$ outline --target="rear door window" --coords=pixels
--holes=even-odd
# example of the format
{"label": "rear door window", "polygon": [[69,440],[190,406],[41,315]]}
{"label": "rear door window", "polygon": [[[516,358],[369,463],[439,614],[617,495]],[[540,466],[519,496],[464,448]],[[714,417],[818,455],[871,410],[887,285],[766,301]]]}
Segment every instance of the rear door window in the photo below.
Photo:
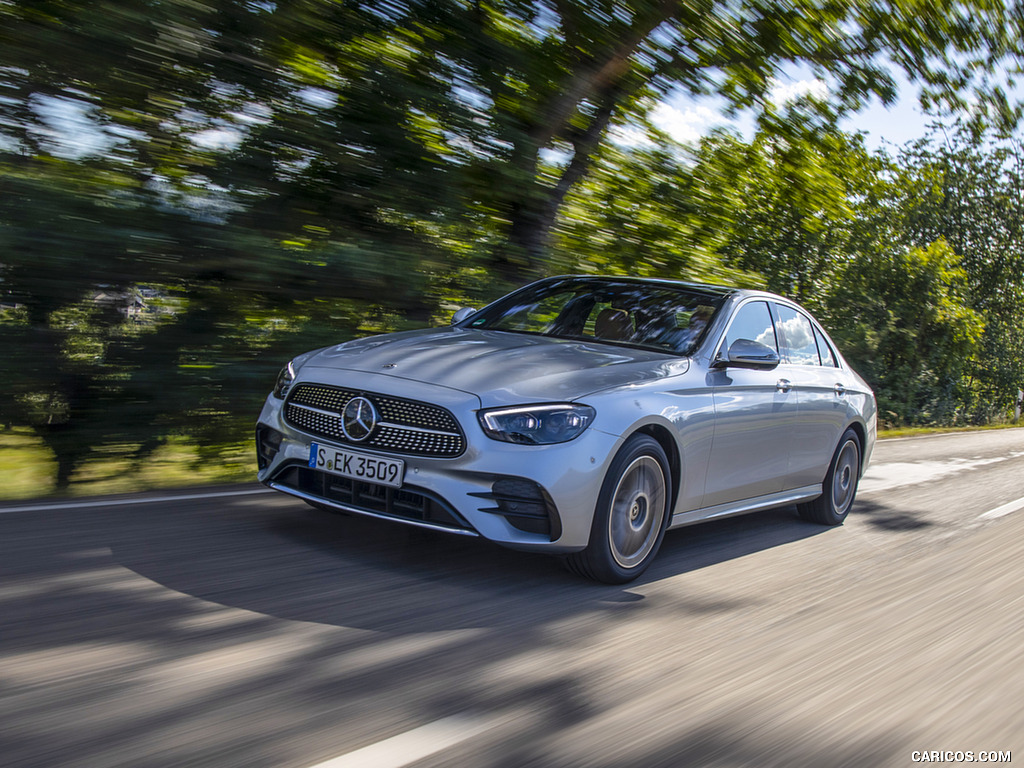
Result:
{"label": "rear door window", "polygon": [[777,316],[776,329],[779,338],[780,354],[783,362],[794,365],[812,365],[817,366],[821,364],[813,326],[808,317],[790,307],[775,303],[774,308]]}

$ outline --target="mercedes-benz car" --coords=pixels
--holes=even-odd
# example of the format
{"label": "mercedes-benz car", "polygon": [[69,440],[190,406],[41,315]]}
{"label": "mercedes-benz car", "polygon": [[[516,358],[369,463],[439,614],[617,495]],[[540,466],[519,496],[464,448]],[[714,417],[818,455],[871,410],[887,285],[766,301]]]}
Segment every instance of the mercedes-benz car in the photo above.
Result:
{"label": "mercedes-benz car", "polygon": [[286,365],[261,411],[256,432],[260,482],[323,509],[337,510],[460,535],[482,537],[508,547],[559,554],[575,573],[610,584],[637,578],[654,559],[667,530],[715,518],[792,505],[809,521],[838,526],[847,516],[876,439],[876,406],[872,390],[849,366],[822,327],[797,303],[770,293],[662,280],[562,275],[534,282],[481,309],[459,309],[448,327],[372,336],[301,354]]}

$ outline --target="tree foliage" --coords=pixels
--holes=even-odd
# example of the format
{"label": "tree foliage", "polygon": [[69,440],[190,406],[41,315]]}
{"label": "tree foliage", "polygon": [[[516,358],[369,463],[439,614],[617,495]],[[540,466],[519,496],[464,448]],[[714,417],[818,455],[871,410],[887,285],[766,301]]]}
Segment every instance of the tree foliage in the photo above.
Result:
{"label": "tree foliage", "polygon": [[[1017,143],[961,126],[939,131],[900,150],[895,157],[884,151],[867,153],[860,137],[832,131],[803,137],[761,133],[748,143],[732,138],[705,140],[697,158],[730,188],[731,233],[716,251],[725,264],[759,273],[769,289],[797,298],[814,308],[844,348],[848,357],[876,388],[885,419],[889,424],[983,422],[1007,411],[1024,376],[1019,351],[1023,337],[1024,262],[1021,257],[1022,158]],[[717,208],[708,213],[722,218]]]}
{"label": "tree foliage", "polygon": [[933,135],[931,142],[918,142],[903,149],[898,161],[899,172],[894,175],[894,189],[898,191],[892,207],[900,209],[907,242],[918,243],[943,239],[960,258],[967,288],[966,303],[986,320],[977,354],[970,358],[958,397],[960,411],[968,421],[983,422],[1006,411],[1024,381],[1024,232],[1024,152],[1018,139],[995,140],[991,134],[980,134],[971,126],[960,125]]}
{"label": "tree foliage", "polygon": [[916,423],[953,423],[959,401],[957,389],[973,362],[984,327],[983,317],[969,306],[966,273],[961,267],[961,258],[941,239],[925,247],[885,251],[851,261],[841,272],[829,297],[832,322],[848,356],[862,374],[875,384],[882,420],[891,424]]}
{"label": "tree foliage", "polygon": [[[984,318],[985,332],[963,391],[974,414],[1020,372],[1019,314],[1018,196],[989,192],[1020,180],[1005,174],[1013,155],[989,156],[981,145],[922,146],[895,160],[870,156],[854,138],[834,131],[834,119],[875,97],[891,102],[897,70],[923,84],[925,99],[954,108],[971,100],[979,114],[1010,121],[1014,111],[988,74],[1020,53],[1019,13],[1003,1],[953,0],[929,4],[856,0],[822,5],[801,0],[441,0],[233,2],[229,0],[9,0],[0,5],[0,346],[4,422],[30,424],[58,455],[61,486],[93,448],[115,445],[141,458],[169,435],[182,433],[211,446],[245,432],[277,367],[293,352],[365,333],[436,322],[458,303],[483,301],[535,276],[570,270],[650,274],[768,285],[824,308],[839,276],[884,254],[888,237],[901,258],[952,249],[943,269],[967,275],[950,295]],[[722,134],[689,151],[654,133],[651,145],[628,147],[607,140],[612,126],[641,126],[658,98],[679,93],[714,93],[758,116],[762,132],[750,143]],[[782,110],[768,98],[776,74],[797,65],[830,82],[831,99]],[[877,180],[895,168],[912,181],[913,197]]]}

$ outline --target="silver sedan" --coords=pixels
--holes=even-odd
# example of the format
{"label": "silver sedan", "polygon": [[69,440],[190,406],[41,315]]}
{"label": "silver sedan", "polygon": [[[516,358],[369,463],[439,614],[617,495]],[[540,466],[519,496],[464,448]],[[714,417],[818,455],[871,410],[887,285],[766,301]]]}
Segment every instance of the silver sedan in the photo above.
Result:
{"label": "silver sedan", "polygon": [[260,482],[319,506],[467,536],[481,536],[508,547],[560,554],[573,572],[607,583],[625,583],[641,574],[656,555],[666,530],[706,520],[795,504],[803,518],[833,526],[845,520],[876,439],[876,404],[869,386],[850,368],[820,325],[796,303],[769,293],[669,281],[569,275],[537,281],[479,310],[459,310],[450,327],[373,336],[302,354],[286,365],[264,406],[256,429]]}

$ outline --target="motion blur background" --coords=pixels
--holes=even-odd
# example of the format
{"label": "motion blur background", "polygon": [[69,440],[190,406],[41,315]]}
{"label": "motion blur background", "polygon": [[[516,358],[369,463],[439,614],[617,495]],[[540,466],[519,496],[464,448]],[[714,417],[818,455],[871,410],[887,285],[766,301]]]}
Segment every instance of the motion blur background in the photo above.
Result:
{"label": "motion blur background", "polygon": [[[0,494],[10,498],[251,476],[248,433],[279,368],[298,352],[363,335],[447,322],[454,308],[480,305],[534,278],[559,273],[628,274],[766,287],[806,303],[877,391],[883,426],[980,424],[1008,420],[1024,376],[1024,166],[1013,83],[1021,51],[1021,14],[1005,2],[810,2],[789,0],[618,2],[562,0],[295,1],[135,0],[88,2],[3,0],[0,7]],[[898,96],[920,100],[937,122],[916,141],[872,146],[853,129],[860,109],[896,102]],[[662,128],[666,105],[712,103],[745,121],[748,130],[715,129],[686,142]]]}

